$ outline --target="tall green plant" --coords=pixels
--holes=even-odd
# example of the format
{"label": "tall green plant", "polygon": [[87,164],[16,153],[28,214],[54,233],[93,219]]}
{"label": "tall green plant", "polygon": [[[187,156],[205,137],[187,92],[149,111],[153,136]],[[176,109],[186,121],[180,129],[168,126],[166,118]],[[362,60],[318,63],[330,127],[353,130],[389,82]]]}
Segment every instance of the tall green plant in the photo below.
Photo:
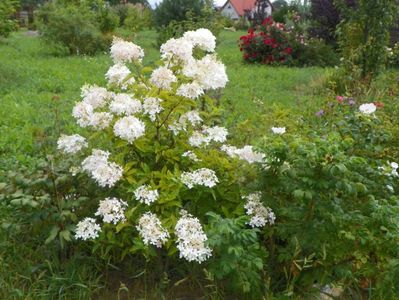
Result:
{"label": "tall green plant", "polygon": [[13,19],[14,14],[16,11],[17,1],[13,0],[2,0],[0,3],[0,36],[7,37],[8,37],[11,32],[17,28],[17,24],[15,19]]}

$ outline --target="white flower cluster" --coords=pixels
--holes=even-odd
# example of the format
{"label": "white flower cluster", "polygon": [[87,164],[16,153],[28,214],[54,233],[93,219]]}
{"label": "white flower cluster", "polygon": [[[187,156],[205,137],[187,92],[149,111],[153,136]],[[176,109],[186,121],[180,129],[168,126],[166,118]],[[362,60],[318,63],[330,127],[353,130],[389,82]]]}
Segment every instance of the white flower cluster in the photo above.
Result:
{"label": "white flower cluster", "polygon": [[217,126],[213,126],[215,127],[205,127],[200,131],[195,131],[189,139],[189,144],[194,147],[199,147],[208,145],[211,141],[219,142],[224,143],[227,139],[228,132],[226,128]]}
{"label": "white flower cluster", "polygon": [[93,149],[92,155],[88,156],[82,163],[82,169],[90,174],[93,179],[101,186],[103,187],[107,186],[112,187],[122,176],[123,168],[113,162],[108,162],[109,152],[104,151],[96,149]]}
{"label": "white flower cluster", "polygon": [[162,226],[161,222],[157,216],[151,212],[147,212],[141,216],[136,227],[136,228],[143,239],[144,244],[148,245],[151,244],[159,248],[166,243],[169,237],[168,231]]}
{"label": "white flower cluster", "polygon": [[76,239],[88,240],[89,239],[94,239],[98,237],[101,230],[100,226],[97,224],[95,219],[91,218],[85,218],[77,224],[75,232],[75,235]]}
{"label": "white flower cluster", "polygon": [[110,84],[115,84],[119,86],[124,87],[124,85],[128,83],[132,83],[133,82],[128,82],[127,78],[131,73],[129,69],[124,65],[119,63],[117,63],[109,68],[106,74],[106,78]]}
{"label": "white flower cluster", "polygon": [[183,153],[182,156],[182,157],[186,157],[195,162],[197,162],[201,161],[193,151],[187,151]]}
{"label": "white flower cluster", "polygon": [[177,78],[171,70],[166,67],[163,66],[156,69],[152,72],[150,80],[152,84],[161,89],[170,90],[171,88],[171,84],[177,82]]}
{"label": "white flower cluster", "polygon": [[143,185],[136,189],[134,192],[135,197],[138,201],[147,205],[149,205],[154,202],[159,198],[159,194],[157,190],[150,189],[148,185]]}
{"label": "white flower cluster", "polygon": [[[227,84],[228,80],[224,64],[218,61],[215,55],[209,54],[198,60],[193,57],[193,49],[197,47],[207,52],[215,52],[216,39],[212,33],[207,29],[202,28],[195,31],[186,32],[180,39],[171,39],[161,46],[161,55],[167,64],[173,66],[180,63],[183,66],[182,73],[186,76],[192,79],[192,83],[182,85],[178,90],[178,95],[190,98],[195,99],[202,95],[204,90],[223,88]],[[157,79],[153,83],[158,86]],[[172,76],[167,76],[171,82]]]}
{"label": "white flower cluster", "polygon": [[362,114],[367,114],[365,115],[373,114],[376,110],[377,108],[375,104],[373,103],[368,103],[360,105],[359,110]]}
{"label": "white flower cluster", "polygon": [[157,114],[159,114],[163,109],[163,107],[159,104],[163,101],[161,99],[152,97],[149,97],[144,100],[143,108],[145,114],[148,114],[151,121],[155,121],[156,119]]}
{"label": "white flower cluster", "polygon": [[266,156],[262,153],[254,151],[252,146],[247,145],[242,148],[238,148],[234,146],[226,145],[221,146],[221,150],[225,152],[228,156],[232,157],[236,157],[243,160],[247,161],[249,163],[262,163],[265,157]]}
{"label": "white flower cluster", "polygon": [[142,48],[134,44],[135,43],[128,42],[116,37],[114,37],[110,50],[111,56],[115,64],[122,63],[130,63],[135,61],[140,62],[141,62],[143,57],[144,57],[144,52]]}
{"label": "white flower cluster", "polygon": [[76,119],[78,124],[82,127],[86,127],[91,126],[95,129],[103,129],[107,128],[112,120],[112,115],[106,112],[94,112],[94,109],[92,105],[88,103],[83,101],[76,104],[73,110],[72,116]]}
{"label": "white flower cluster", "polygon": [[103,222],[116,224],[119,222],[124,222],[126,219],[124,214],[125,210],[127,207],[127,203],[121,200],[114,198],[107,198],[104,200],[100,201],[100,203],[97,211],[95,214],[96,216],[100,216],[103,218]]}
{"label": "white flower cluster", "polygon": [[57,148],[65,153],[67,153],[74,154],[78,152],[82,149],[88,146],[88,145],[85,138],[77,134],[76,134],[68,136],[66,135],[61,135],[57,142]]}
{"label": "white flower cluster", "polygon": [[261,201],[261,192],[257,192],[248,195],[242,198],[247,199],[247,203],[244,206],[247,215],[251,217],[249,224],[252,227],[262,227],[268,224],[272,225],[275,221],[275,215],[273,211],[268,207],[264,207]]}
{"label": "white flower cluster", "polygon": [[284,127],[272,127],[271,129],[274,134],[281,135],[285,133],[286,132],[286,128]]}
{"label": "white flower cluster", "polygon": [[91,105],[93,109],[104,107],[109,99],[112,97],[112,93],[108,91],[104,88],[103,87],[99,87],[96,85],[89,85],[85,84],[81,89],[81,93],[82,101],[87,104]]}
{"label": "white flower cluster", "polygon": [[194,110],[185,113],[180,116],[178,121],[174,122],[174,124],[170,125],[169,126],[169,130],[174,131],[172,132],[176,135],[181,131],[186,131],[187,129],[188,124],[190,124],[194,127],[202,123],[202,119],[200,116],[198,111]]}
{"label": "white flower cluster", "polygon": [[206,243],[207,237],[203,231],[203,229],[198,219],[189,214],[185,211],[182,211],[182,216],[178,221],[175,227],[175,233],[177,237],[177,247],[180,252],[180,258],[184,258],[189,261],[196,261],[201,263],[207,259],[212,255],[212,250],[204,244]]}
{"label": "white flower cluster", "polygon": [[215,186],[219,181],[217,177],[215,172],[213,170],[205,168],[202,168],[192,172],[184,172],[182,173],[180,178],[183,184],[184,184],[190,189],[191,189],[196,185],[200,185],[205,186],[211,188]]}
{"label": "white flower cluster", "polygon": [[389,166],[384,166],[378,168],[383,171],[384,171],[385,175],[392,177],[399,177],[398,168],[399,168],[399,164],[395,162],[389,162],[388,160],[387,165]]}
{"label": "white flower cluster", "polygon": [[109,109],[110,107],[110,111],[119,116],[124,115],[133,115],[131,114],[139,113],[142,109],[142,105],[140,101],[132,98],[132,96],[128,94],[124,93],[119,93],[121,94],[117,94],[113,97],[113,101],[110,104]]}
{"label": "white flower cluster", "polygon": [[122,139],[126,140],[130,143],[133,143],[133,141],[140,137],[144,135],[145,131],[145,123],[133,116],[127,116],[118,120],[114,125],[114,134]]}

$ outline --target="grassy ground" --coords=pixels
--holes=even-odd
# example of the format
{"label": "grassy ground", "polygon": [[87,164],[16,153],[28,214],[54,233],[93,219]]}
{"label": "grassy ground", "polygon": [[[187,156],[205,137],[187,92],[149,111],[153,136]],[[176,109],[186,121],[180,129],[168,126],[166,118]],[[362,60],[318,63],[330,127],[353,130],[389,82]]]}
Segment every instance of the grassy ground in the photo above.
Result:
{"label": "grassy ground", "polygon": [[[35,152],[35,146],[40,139],[53,129],[57,118],[61,120],[64,128],[67,132],[73,126],[70,114],[73,103],[79,99],[80,87],[85,83],[105,84],[104,74],[112,62],[105,53],[92,57],[54,57],[45,44],[41,43],[38,37],[28,36],[23,32],[12,34],[12,37],[0,43],[0,101],[1,105],[0,116],[0,153],[3,159],[12,156],[24,161],[27,153]],[[220,36],[217,52],[219,56],[226,65],[230,81],[222,96],[222,101],[229,103],[242,119],[257,113],[257,109],[252,100],[261,100],[266,107],[276,103],[289,107],[293,106],[298,101],[310,101],[313,97],[312,82],[318,82],[325,72],[323,68],[295,68],[256,66],[243,64],[240,53],[237,47],[237,41],[242,32],[232,32],[224,31]],[[138,33],[134,40],[145,49],[146,55],[145,64],[151,65],[155,63],[159,57],[158,52],[154,44],[156,33],[152,31]]]}

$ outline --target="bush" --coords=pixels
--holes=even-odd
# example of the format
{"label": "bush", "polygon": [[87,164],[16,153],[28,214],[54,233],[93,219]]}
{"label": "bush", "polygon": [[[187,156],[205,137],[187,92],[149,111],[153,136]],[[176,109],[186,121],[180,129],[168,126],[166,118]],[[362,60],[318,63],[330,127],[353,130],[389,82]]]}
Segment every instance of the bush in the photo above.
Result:
{"label": "bush", "polygon": [[127,16],[124,23],[124,27],[129,30],[134,32],[142,30],[146,28],[152,28],[153,18],[151,10],[145,7],[140,7],[136,5],[136,6],[129,8],[128,11]]}
{"label": "bush", "polygon": [[41,7],[37,14],[37,18],[38,28],[42,38],[56,48],[65,49],[71,54],[94,54],[98,51],[104,50],[109,46],[110,40],[109,35],[104,34],[113,31],[118,23],[118,17],[107,8],[105,8],[95,11],[85,4],[77,5],[66,5],[51,3],[47,3]]}
{"label": "bush", "polygon": [[240,37],[239,45],[245,61],[253,63],[272,64],[288,64],[292,58],[292,46],[290,42],[290,38],[289,33],[286,29],[284,24],[274,22],[272,18],[268,17],[255,30],[251,28],[248,32],[248,35]]}
{"label": "bush", "polygon": [[360,298],[365,296],[377,299],[394,299],[399,283],[395,277],[399,252],[395,246],[399,232],[399,223],[396,217],[399,209],[399,198],[393,193],[399,189],[396,165],[388,162],[395,158],[395,153],[387,151],[394,140],[389,127],[384,121],[386,117],[381,108],[374,114],[360,113],[353,98],[338,97],[337,104],[329,105],[315,117],[306,120],[300,128],[291,128],[291,133],[264,139],[264,150],[269,162],[264,174],[263,183],[264,205],[270,205],[277,213],[278,223],[266,244],[269,251],[268,271],[271,279],[270,286],[274,294],[290,294],[305,298],[330,290],[337,285],[341,291],[341,297]]}
{"label": "bush", "polygon": [[8,35],[17,28],[17,23],[15,19],[13,18],[16,11],[17,1],[11,0],[2,0],[0,3],[0,36],[6,37],[10,36]]}
{"label": "bush", "polygon": [[201,15],[201,11],[204,9],[206,2],[205,0],[164,0],[157,6],[154,12],[154,17],[155,23],[158,28],[166,27],[173,21],[178,22],[186,20],[186,15],[190,10],[195,17]]}

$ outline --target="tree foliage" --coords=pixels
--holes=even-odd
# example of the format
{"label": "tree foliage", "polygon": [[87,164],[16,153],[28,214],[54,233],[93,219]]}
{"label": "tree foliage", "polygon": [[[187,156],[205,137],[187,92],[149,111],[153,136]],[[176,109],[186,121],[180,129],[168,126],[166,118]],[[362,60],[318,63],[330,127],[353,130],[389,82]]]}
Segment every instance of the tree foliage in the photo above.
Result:
{"label": "tree foliage", "polygon": [[11,32],[17,28],[17,24],[15,19],[13,18],[16,10],[17,5],[17,1],[13,0],[2,0],[0,3],[0,36],[7,37]]}

